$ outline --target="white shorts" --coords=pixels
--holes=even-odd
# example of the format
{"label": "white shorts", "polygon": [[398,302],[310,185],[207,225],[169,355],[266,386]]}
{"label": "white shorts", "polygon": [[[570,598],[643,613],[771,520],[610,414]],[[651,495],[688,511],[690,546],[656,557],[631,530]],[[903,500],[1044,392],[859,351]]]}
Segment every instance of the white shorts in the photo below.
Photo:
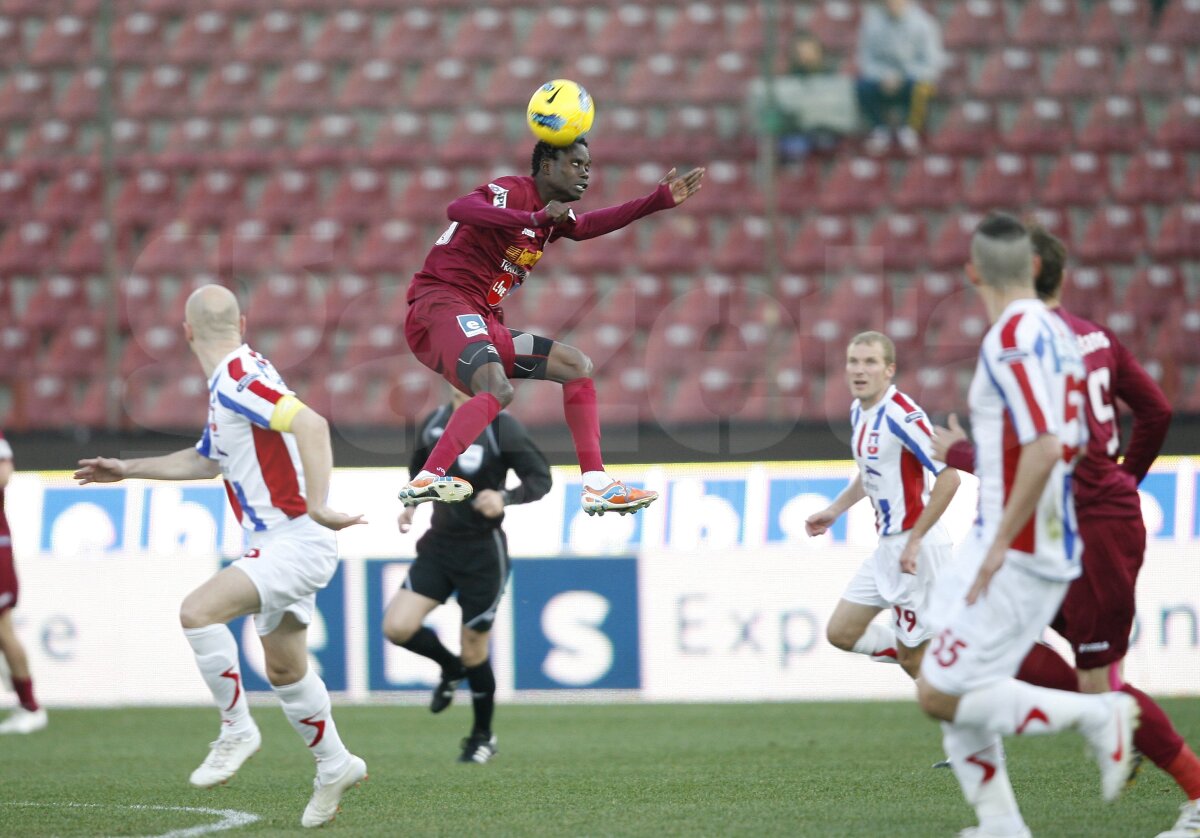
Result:
{"label": "white shorts", "polygon": [[260,600],[260,609],[253,617],[259,636],[269,634],[278,627],[285,614],[290,612],[304,625],[311,623],[315,610],[316,592],[327,585],[337,570],[338,556],[336,534],[304,515],[265,532],[250,534],[248,550],[231,565],[245,573],[256,587]]}
{"label": "white shorts", "polygon": [[1070,583],[1037,576],[1007,561],[993,577],[986,592],[972,605],[967,605],[966,596],[974,582],[989,546],[972,531],[952,562],[944,569],[933,590],[929,605],[929,619],[936,636],[924,657],[920,676],[941,693],[959,695],[1014,676],[1034,643],[1057,612]]}
{"label": "white shorts", "polygon": [[913,649],[932,637],[926,613],[930,593],[943,565],[950,561],[951,545],[948,537],[931,529],[923,541],[917,559],[918,569],[915,575],[900,571],[899,560],[908,539],[908,533],[882,537],[876,550],[860,567],[843,592],[842,598],[850,603],[893,610],[891,623],[898,643]]}

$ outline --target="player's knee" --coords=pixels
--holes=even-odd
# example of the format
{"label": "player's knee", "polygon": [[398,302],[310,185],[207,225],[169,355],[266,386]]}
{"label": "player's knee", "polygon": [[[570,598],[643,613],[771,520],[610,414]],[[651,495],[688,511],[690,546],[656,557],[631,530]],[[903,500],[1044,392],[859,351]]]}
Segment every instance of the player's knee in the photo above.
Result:
{"label": "player's knee", "polygon": [[181,606],[179,615],[181,627],[185,629],[195,629],[202,628],[213,623],[210,614],[197,601],[190,597],[185,599]]}
{"label": "player's knee", "polygon": [[390,618],[385,616],[383,624],[383,632],[386,638],[395,645],[402,646],[411,639],[419,627],[419,623],[401,618]]}
{"label": "player's knee", "polygon": [[922,710],[929,716],[937,720],[952,722],[956,714],[958,697],[944,694],[929,685],[923,680],[917,680],[918,692],[918,702]]}
{"label": "player's knee", "polygon": [[580,350],[574,347],[564,347],[563,355],[561,359],[568,372],[567,380],[593,377],[594,371],[594,366],[590,357]]}
{"label": "player's knee", "polygon": [[826,637],[829,643],[840,650],[847,651],[852,651],[854,644],[858,640],[858,636],[851,636],[852,632],[847,630],[845,626],[831,621],[826,628]]}
{"label": "player's knee", "polygon": [[515,393],[514,387],[506,378],[495,385],[491,392],[500,404],[502,408],[508,406],[513,400]]}
{"label": "player's knee", "polygon": [[305,676],[307,669],[307,661],[281,661],[268,658],[265,662],[266,675],[269,682],[273,687],[282,687],[297,683]]}

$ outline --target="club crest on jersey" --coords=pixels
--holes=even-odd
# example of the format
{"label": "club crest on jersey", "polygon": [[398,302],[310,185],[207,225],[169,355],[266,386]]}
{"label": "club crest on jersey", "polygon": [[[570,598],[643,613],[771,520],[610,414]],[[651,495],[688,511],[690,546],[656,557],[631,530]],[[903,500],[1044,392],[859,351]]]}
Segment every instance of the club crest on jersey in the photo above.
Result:
{"label": "club crest on jersey", "polygon": [[473,337],[487,334],[487,326],[482,316],[475,314],[457,315],[458,322],[466,337]]}
{"label": "club crest on jersey", "polygon": [[877,458],[879,453],[879,449],[880,433],[876,431],[871,431],[868,436],[866,448],[869,458]]}

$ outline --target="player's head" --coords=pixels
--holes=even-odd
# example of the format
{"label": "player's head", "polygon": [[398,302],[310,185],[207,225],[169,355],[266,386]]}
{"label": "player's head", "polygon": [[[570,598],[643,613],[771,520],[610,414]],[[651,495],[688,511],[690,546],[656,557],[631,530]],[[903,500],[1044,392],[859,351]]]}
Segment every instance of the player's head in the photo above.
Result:
{"label": "player's head", "polygon": [[571,146],[559,147],[540,141],[535,145],[531,160],[531,173],[537,182],[539,195],[546,201],[556,200],[562,202],[577,201],[586,189],[590,176],[591,158],[586,137],[580,137]]}
{"label": "player's head", "polygon": [[240,343],[244,332],[245,318],[241,314],[236,296],[228,289],[220,285],[210,284],[199,287],[190,294],[185,305],[185,334],[189,342],[206,344],[235,342]]}
{"label": "player's head", "polygon": [[1038,262],[1034,279],[1034,287],[1039,298],[1046,302],[1057,302],[1060,297],[1067,251],[1065,244],[1039,224],[1031,221],[1028,226],[1033,249]]}
{"label": "player's head", "polygon": [[976,228],[970,244],[970,261],[967,267],[967,272],[973,283],[997,289],[1020,287],[1032,289],[1034,268],[1034,255],[1029,231],[1019,219],[1006,213],[994,212],[987,215]]}
{"label": "player's head", "polygon": [[891,383],[896,371],[894,343],[889,337],[879,331],[865,331],[854,336],[847,347],[846,376],[852,395],[860,400],[865,407],[871,407],[880,399]]}

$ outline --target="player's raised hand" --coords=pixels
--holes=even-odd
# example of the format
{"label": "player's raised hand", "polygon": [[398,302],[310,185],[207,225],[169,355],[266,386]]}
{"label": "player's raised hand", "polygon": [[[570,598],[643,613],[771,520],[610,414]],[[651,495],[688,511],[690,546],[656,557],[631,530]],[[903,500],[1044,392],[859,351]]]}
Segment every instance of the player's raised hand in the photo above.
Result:
{"label": "player's raised hand", "polygon": [[948,428],[935,425],[933,429],[932,440],[932,448],[935,459],[945,463],[950,448],[955,444],[967,439],[967,434],[959,423],[956,414],[951,413],[948,418]]}
{"label": "player's raised hand", "polygon": [[400,533],[404,534],[410,531],[412,527],[416,508],[415,506],[405,506],[397,518],[397,523]]}
{"label": "player's raised hand", "polygon": [[805,522],[805,529],[807,534],[811,537],[819,536],[827,531],[833,524],[836,520],[837,516],[827,509],[816,513],[808,517]]}
{"label": "player's raised hand", "polygon": [[119,482],[127,476],[126,464],[122,459],[97,457],[96,458],[82,459],[78,461],[79,468],[75,471],[73,477],[82,485],[93,483],[106,483]]}
{"label": "player's raised hand", "polygon": [[677,176],[677,170],[673,167],[663,178],[659,183],[669,185],[676,205],[681,204],[701,188],[701,181],[706,170],[702,168],[695,168],[681,176]]}
{"label": "player's raised hand", "polygon": [[319,524],[331,530],[338,531],[354,525],[367,523],[363,515],[351,515],[333,510],[326,506],[320,506],[309,509],[308,513],[311,518]]}

